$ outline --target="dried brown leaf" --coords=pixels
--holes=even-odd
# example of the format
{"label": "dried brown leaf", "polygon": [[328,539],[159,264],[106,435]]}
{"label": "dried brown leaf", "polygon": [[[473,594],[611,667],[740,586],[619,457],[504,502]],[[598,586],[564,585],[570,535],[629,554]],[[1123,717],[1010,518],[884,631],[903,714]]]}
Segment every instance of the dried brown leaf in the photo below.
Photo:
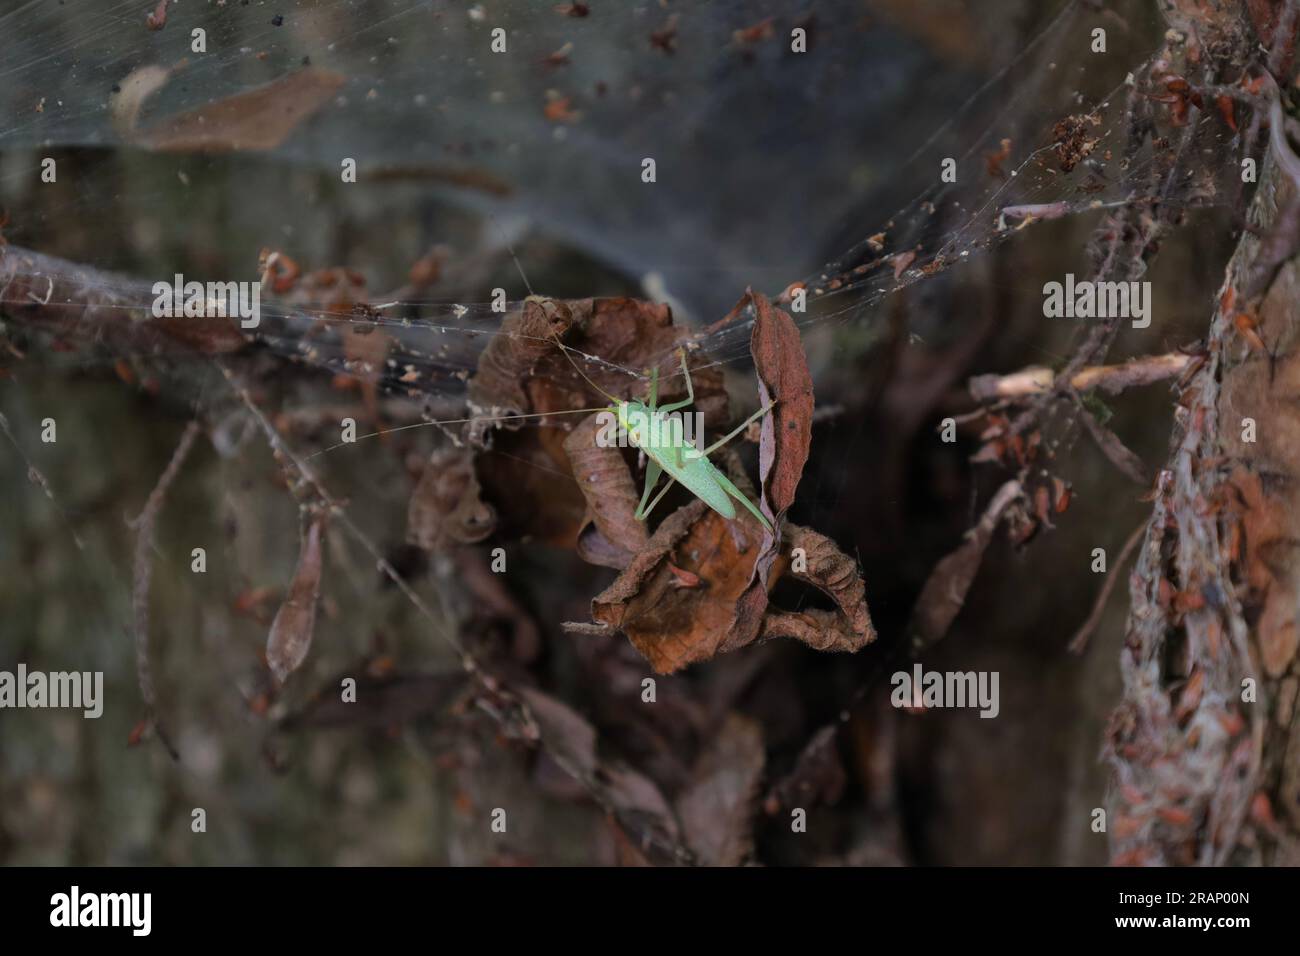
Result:
{"label": "dried brown leaf", "polygon": [[737,309],[747,300],[753,304],[755,319],[750,345],[759,383],[760,401],[765,405],[773,401],[777,403],[770,413],[761,419],[759,468],[763,499],[760,507],[775,527],[792,503],[810,451],[812,414],[814,406],[813,385],[797,326],[788,314],[775,308],[763,295],[749,292]]}
{"label": "dried brown leaf", "polygon": [[747,861],[753,850],[753,825],[759,788],[765,762],[765,754],[762,731],[757,721],[737,713],[727,715],[720,729],[696,764],[692,781],[677,800],[677,809],[687,841],[702,864],[713,866],[738,866]]}
{"label": "dried brown leaf", "polygon": [[[677,510],[663,521],[648,542],[614,583],[592,601],[593,620],[621,629],[657,672],[665,674],[751,642],[753,637],[737,642],[733,631],[739,597],[748,588],[762,530],[755,520],[746,514],[732,523],[697,500]],[[696,588],[681,588],[669,564],[697,576],[702,584]]]}
{"label": "dried brown leaf", "polygon": [[[530,297],[517,312],[512,313],[504,320],[499,334],[493,337],[480,356],[475,374],[467,384],[471,411],[486,418],[523,414],[533,408],[524,388],[538,360],[554,347],[553,339],[562,338],[576,319],[568,304],[555,300]],[[487,430],[494,428],[516,429],[523,423],[507,422],[486,422],[479,428],[471,428],[471,441],[481,447],[486,445]]]}
{"label": "dried brown leaf", "polygon": [[548,753],[566,771],[585,784],[587,788],[612,814],[633,845],[652,862],[685,863],[692,861],[692,855],[681,839],[680,828],[666,799],[650,779],[619,761],[599,755],[596,730],[588,721],[557,699],[536,689],[524,688],[519,692],[535,723]]}
{"label": "dried brown leaf", "polygon": [[[687,337],[687,330],[673,325],[670,308],[627,298],[569,300],[529,299],[519,317],[507,319],[508,330],[522,335],[498,335],[480,358],[479,369],[469,386],[473,414],[486,416],[524,411],[535,415],[603,406],[609,402],[575,371],[570,356],[599,387],[612,395],[640,397],[645,384],[624,372],[660,363],[661,402],[685,396],[685,385],[673,347]],[[572,415],[558,414],[553,418],[533,419],[533,427],[491,434],[492,450],[501,452],[481,474],[486,498],[497,507],[503,535],[529,535],[560,547],[574,547],[582,532],[582,555],[600,564],[615,566],[623,561],[620,547],[588,527],[588,508],[563,441],[578,422]],[[727,421],[727,398],[719,368],[705,368],[693,374],[697,409],[711,425]],[[483,447],[492,422],[470,432],[471,443]],[[550,340],[557,333],[572,352],[568,357]]]}
{"label": "dried brown leaf", "polygon": [[942,639],[963,605],[980,567],[984,553],[992,539],[994,531],[1008,509],[1024,496],[1019,482],[1013,480],[1006,483],[996,492],[977,524],[968,531],[964,542],[938,562],[928,578],[914,606],[910,627],[915,653]]}
{"label": "dried brown leaf", "polygon": [[769,610],[762,621],[762,638],[791,637],[821,651],[854,652],[877,638],[865,597],[865,584],[859,575],[856,562],[842,553],[830,539],[810,529],[788,524],[785,528],[784,552],[790,553],[797,548],[804,552],[807,570],[799,571],[783,563],[781,568],[792,577],[816,586],[835,601],[837,609],[833,611],[811,608],[796,612]]}
{"label": "dried brown leaf", "polygon": [[807,808],[817,805],[834,805],[842,796],[846,783],[846,776],[837,746],[838,726],[832,723],[818,731],[802,749],[793,770],[771,787],[764,800],[765,812],[772,816],[784,809],[796,806]]}
{"label": "dried brown leaf", "polygon": [[136,145],[163,152],[220,152],[275,149],[281,145],[296,128],[328,102],[345,82],[345,77],[335,72],[307,66],[254,89],[160,120],[130,137]]}
{"label": "dried brown leaf", "polygon": [[[754,641],[762,628],[772,582],[771,569],[777,557],[781,524],[793,500],[810,451],[813,404],[813,385],[797,326],[786,312],[773,308],[766,298],[749,290],[733,309],[732,316],[753,312],[754,322],[750,346],[759,383],[760,400],[765,405],[775,400],[776,406],[761,420],[759,461],[761,489],[759,506],[777,533],[765,532],[748,589],[738,602],[736,621],[728,644],[739,647]],[[791,636],[807,632],[793,627],[794,622],[787,622]]]}
{"label": "dried brown leaf", "polygon": [[480,485],[474,469],[474,454],[467,449],[445,448],[433,452],[409,501],[407,541],[425,550],[438,550],[452,545],[477,543],[490,535],[497,524],[494,508],[482,501]]}
{"label": "dried brown leaf", "polygon": [[640,498],[621,448],[597,444],[597,436],[600,430],[601,412],[584,419],[564,440],[564,449],[588,508],[588,520],[579,534],[577,545],[580,555],[589,562],[623,569],[648,542],[649,534],[645,522],[636,519],[635,512]]}
{"label": "dried brown leaf", "polygon": [[285,600],[276,615],[269,632],[266,649],[266,661],[278,683],[282,683],[300,667],[309,652],[313,637],[322,571],[322,541],[326,520],[325,514],[321,512],[311,516],[303,537],[298,563]]}

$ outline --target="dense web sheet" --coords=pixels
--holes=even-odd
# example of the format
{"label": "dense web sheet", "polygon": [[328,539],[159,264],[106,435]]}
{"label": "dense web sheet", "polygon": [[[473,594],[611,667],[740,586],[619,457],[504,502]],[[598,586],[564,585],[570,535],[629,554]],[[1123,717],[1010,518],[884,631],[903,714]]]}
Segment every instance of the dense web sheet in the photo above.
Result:
{"label": "dense web sheet", "polygon": [[[268,162],[336,177],[342,160],[356,160],[367,221],[400,220],[416,192],[472,211],[456,225],[485,256],[539,234],[561,241],[637,279],[702,327],[717,320],[748,285],[772,294],[805,287],[809,302],[800,324],[833,318],[870,328],[876,305],[892,291],[950,268],[1041,221],[1149,196],[1164,203],[1195,205],[1226,201],[1219,174],[1235,169],[1234,145],[1212,111],[1199,112],[1190,162],[1170,182],[1151,152],[1125,152],[1135,101],[1160,95],[1143,71],[1116,76],[1115,65],[1139,63],[1153,13],[1141,2],[1102,12],[1077,1],[1024,12],[1037,21],[1030,42],[1018,50],[991,34],[989,63],[941,64],[887,2],[871,17],[852,4],[822,4],[793,16],[759,3],[598,6],[581,18],[548,4],[375,3],[185,3],[170,6],[164,28],[151,31],[134,5],[20,3],[4,15],[0,177],[16,196],[32,188],[45,152],[70,147],[150,148],[113,206],[125,235],[162,230],[147,268],[194,272],[217,243],[187,237],[218,215],[222,240],[241,249],[222,278],[253,278],[256,248],[278,248],[308,268],[365,265],[366,249],[344,262],[313,239],[312,221],[285,209],[281,181],[265,169],[169,159],[174,152],[267,146]],[[356,296],[379,308],[295,309],[291,300],[266,303],[256,337],[276,351],[339,371],[357,370],[340,337],[341,328],[381,326],[391,342],[383,384],[398,391],[453,394],[502,320],[479,285],[457,303],[404,289],[389,263],[396,300],[371,285]],[[172,119],[270,89],[275,112],[302,110],[282,131],[210,112],[195,123]],[[188,184],[207,174],[238,178],[229,209],[183,212]],[[747,356],[748,326],[743,322],[702,335],[699,346],[724,364]],[[141,280],[127,305],[144,313],[152,302],[138,257],[107,250],[85,265],[123,265]],[[72,183],[62,216],[95,217],[107,183]],[[7,233],[12,244],[40,249],[41,223],[16,222]],[[1107,55],[1089,53],[1090,31],[1100,24],[1110,35]],[[922,101],[952,104],[944,121],[910,107]],[[790,33],[804,28],[813,54],[792,54]],[[508,53],[490,52],[491,29],[506,29]],[[954,11],[953,28],[980,29],[967,12]],[[190,50],[195,27],[207,30],[205,54]],[[656,182],[640,181],[642,159],[656,161]],[[956,160],[954,183],[939,177],[946,158]],[[518,274],[509,285],[512,300],[527,292]],[[407,264],[425,251],[417,245],[405,249]]]}

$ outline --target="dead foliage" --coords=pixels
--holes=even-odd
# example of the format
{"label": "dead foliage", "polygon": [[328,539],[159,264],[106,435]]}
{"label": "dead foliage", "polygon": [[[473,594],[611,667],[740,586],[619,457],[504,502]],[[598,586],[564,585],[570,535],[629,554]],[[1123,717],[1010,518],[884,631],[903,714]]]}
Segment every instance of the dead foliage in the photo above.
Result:
{"label": "dead foliage", "polygon": [[932,645],[945,635],[963,606],[988,547],[998,526],[1023,499],[1023,489],[1019,482],[1013,480],[1004,484],[990,501],[977,524],[967,532],[965,541],[941,560],[930,574],[915,605],[910,629],[914,654]]}
{"label": "dead foliage", "polygon": [[324,106],[344,84],[346,78],[334,72],[314,67],[305,67],[257,88],[181,113],[163,118],[143,129],[132,129],[130,138],[135,145],[162,152],[198,152],[207,153],[272,150],[283,144],[293,131]]}
{"label": "dead foliage", "polygon": [[677,800],[677,809],[687,841],[695,852],[697,863],[713,866],[738,866],[748,861],[753,849],[753,824],[765,761],[765,747],[760,725],[750,718],[734,713],[727,716],[721,727],[697,762],[691,783]]}
{"label": "dead foliage", "polygon": [[[622,631],[658,673],[669,673],[753,642],[762,619],[747,621],[741,618],[740,598],[747,592],[758,554],[763,529],[746,512],[731,523],[697,500],[668,516],[616,581],[592,601],[592,619]],[[673,568],[686,571],[699,579],[699,586],[683,587]]]}
{"label": "dead foliage", "polygon": [[620,569],[625,568],[633,556],[646,546],[650,537],[645,522],[635,519],[635,512],[640,498],[621,448],[598,445],[596,438],[600,426],[600,413],[594,413],[582,421],[565,439],[564,448],[587,505],[587,516],[578,533],[576,548],[586,562]]}
{"label": "dead foliage", "polygon": [[285,599],[273,621],[267,638],[266,655],[267,663],[277,682],[282,683],[303,664],[310,649],[314,635],[323,564],[322,540],[326,523],[326,514],[322,511],[309,516],[303,535],[299,559]]}
{"label": "dead foliage", "polygon": [[[660,404],[685,396],[675,347],[688,339],[667,307],[625,299],[554,300],[530,296],[485,349],[468,387],[473,420],[467,427],[468,448],[434,454],[409,505],[409,541],[429,551],[481,540],[495,532],[504,537],[526,536],[575,550],[584,561],[622,572],[592,603],[592,618],[605,632],[620,630],[659,673],[667,673],[762,640],[789,636],[821,650],[855,651],[875,638],[857,565],[822,534],[784,522],[809,455],[814,404],[812,383],[795,323],[763,296],[748,291],[725,321],[754,321],[751,342],[762,404],[775,403],[759,429],[760,508],[778,532],[772,536],[743,508],[731,522],[694,499],[664,516],[654,531],[634,516],[640,494],[633,472],[635,448],[602,447],[596,440],[600,422],[595,414],[576,420],[566,413],[607,403],[607,395],[640,397],[644,379],[627,370],[659,367]],[[729,419],[720,368],[705,365],[691,372],[697,410],[712,427],[723,427]],[[768,592],[784,574],[824,592],[835,609],[808,608],[796,613],[768,607]],[[748,495],[754,493],[736,455],[724,449],[714,459]],[[535,415],[536,427],[520,428],[506,416]],[[473,467],[491,459],[491,468]]]}
{"label": "dead foliage", "polygon": [[[595,447],[596,421],[590,417],[568,434],[563,446],[587,504],[587,517],[571,543],[587,561],[623,569],[617,580],[592,601],[592,620],[623,632],[655,669],[663,674],[770,637],[789,636],[824,650],[856,650],[874,637],[857,568],[827,539],[797,527],[773,538],[744,510],[731,522],[694,500],[663,519],[652,535],[632,516],[639,496],[626,460],[620,449]],[[777,403],[760,428],[761,510],[781,530],[809,453],[813,406],[812,383],[794,322],[760,295],[747,293],[726,321],[753,317],[752,350],[758,375],[760,401]],[[768,590],[789,567],[787,547],[804,549],[796,577],[822,589],[837,603],[837,611],[768,612]],[[633,327],[608,320],[574,348],[612,364],[625,365]],[[693,373],[697,408],[709,419],[726,403],[717,377]],[[656,328],[669,329],[663,307],[622,305],[620,313],[641,321],[653,316]],[[719,455],[742,491],[750,486],[733,455]],[[591,395],[566,376],[573,389],[565,394],[570,404]],[[661,378],[666,387],[661,402],[683,387],[680,381]],[[676,335],[660,335],[659,349],[672,346]],[[583,346],[595,343],[603,347],[592,354]],[[534,397],[550,391],[529,387]],[[596,307],[592,316],[613,315]],[[531,408],[551,407],[532,400]]]}
{"label": "dead foliage", "polygon": [[473,453],[466,449],[444,448],[432,452],[409,500],[407,538],[410,543],[425,550],[442,550],[455,545],[478,543],[492,534],[497,520],[494,509],[482,500],[480,485],[474,469]]}
{"label": "dead foliage", "polygon": [[585,785],[589,791],[612,815],[636,851],[650,863],[692,863],[695,858],[683,841],[680,827],[670,805],[653,781],[620,761],[600,756],[596,731],[591,724],[566,705],[549,695],[535,689],[524,689],[520,694],[550,755],[568,773]]}

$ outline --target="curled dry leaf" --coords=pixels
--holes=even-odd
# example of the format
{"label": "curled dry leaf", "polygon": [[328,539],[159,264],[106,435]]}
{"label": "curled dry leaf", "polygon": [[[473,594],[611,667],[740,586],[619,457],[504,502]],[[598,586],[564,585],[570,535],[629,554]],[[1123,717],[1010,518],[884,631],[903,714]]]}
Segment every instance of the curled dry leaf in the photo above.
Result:
{"label": "curled dry leaf", "polygon": [[759,465],[762,494],[761,509],[775,527],[793,502],[811,447],[811,427],[814,404],[813,383],[797,326],[786,312],[773,307],[766,297],[750,291],[733,312],[752,304],[755,318],[750,345],[758,380],[760,400],[763,405],[776,401],[773,410],[761,419]]}
{"label": "curled dry leaf", "polygon": [[622,762],[602,757],[599,753],[596,730],[588,721],[557,699],[536,689],[523,688],[519,692],[550,756],[566,771],[582,782],[616,821],[632,843],[651,863],[692,863],[692,854],[682,841],[679,826],[666,799],[651,780]]}
{"label": "curled dry leaf", "polygon": [[846,776],[837,745],[838,725],[830,724],[818,731],[803,748],[793,769],[770,788],[764,800],[764,810],[769,815],[775,815],[788,808],[797,806],[807,808],[818,805],[835,805],[842,795],[846,784]]}
{"label": "curled dry leaf", "polygon": [[300,667],[309,652],[313,637],[322,571],[322,542],[326,520],[324,511],[312,515],[303,536],[298,563],[285,600],[278,611],[269,631],[266,650],[267,662],[277,682],[282,683]]}
{"label": "curled dry leaf", "polygon": [[581,557],[590,563],[619,568],[625,568],[631,559],[650,540],[646,524],[634,516],[640,498],[621,448],[598,445],[596,438],[600,428],[600,413],[595,413],[583,420],[564,440],[564,447],[580,489],[587,503],[588,517],[579,533],[577,548]]}
{"label": "curled dry leaf", "polygon": [[[667,673],[745,646],[759,638],[792,637],[820,650],[854,652],[876,638],[855,563],[823,536],[796,526],[787,526],[786,545],[805,548],[808,569],[796,574],[784,558],[774,564],[773,582],[788,571],[796,578],[818,587],[837,601],[837,611],[810,609],[797,613],[768,610],[765,591],[755,619],[753,605],[747,603],[762,530],[748,515],[731,523],[697,500],[668,516],[616,581],[592,601],[593,620],[622,631],[658,673]],[[699,583],[683,588],[683,573]]]}
{"label": "curled dry leaf", "polygon": [[695,766],[691,782],[677,800],[677,809],[687,841],[701,864],[713,866],[738,866],[747,861],[753,852],[753,826],[759,789],[765,763],[765,754],[762,731],[757,721],[737,713],[727,715],[721,728]]}
{"label": "curled dry leaf", "polygon": [[496,524],[495,510],[482,500],[480,485],[474,469],[474,454],[468,449],[445,448],[433,451],[409,502],[407,541],[425,550],[441,550],[450,546],[480,542],[491,534]]}
{"label": "curled dry leaf", "polygon": [[[747,514],[732,523],[696,500],[668,516],[615,582],[592,601],[592,619],[620,629],[658,673],[668,673],[748,643],[753,639],[736,640],[737,601],[748,588],[763,529]],[[669,565],[698,577],[700,586],[683,589]]]}
{"label": "curled dry leaf", "polygon": [[[823,650],[855,651],[875,638],[856,565],[824,537],[805,529],[791,529],[795,541],[772,538],[748,512],[740,511],[735,521],[728,521],[697,500],[670,515],[609,588],[592,601],[593,620],[622,631],[658,672],[666,673],[750,644],[761,637],[790,636]],[[758,373],[761,402],[777,402],[773,413],[764,417],[760,435],[760,469],[763,485],[759,506],[779,533],[794,496],[810,451],[814,388],[794,321],[760,295],[748,291],[726,321],[754,317],[751,345]],[[804,548],[807,569],[793,576],[822,589],[836,601],[836,611],[812,610],[796,614],[768,610],[768,594],[773,583],[789,568],[781,543]],[[742,493],[753,494],[735,455],[724,452],[715,457],[715,464],[724,464]]]}
{"label": "curled dry leaf", "polygon": [[[759,460],[761,492],[759,506],[778,535],[785,513],[793,502],[811,447],[811,426],[814,403],[813,383],[797,326],[786,312],[774,308],[766,298],[749,290],[732,310],[732,316],[753,313],[754,321],[750,345],[758,380],[761,404],[777,403],[771,412],[761,418]],[[748,590],[739,603],[739,640],[747,644],[757,636],[767,604],[771,567],[777,555],[778,538],[765,531]]]}
{"label": "curled dry leaf", "polygon": [[[530,297],[519,311],[512,313],[503,321],[500,334],[493,337],[480,356],[475,374],[468,383],[470,407],[474,415],[486,419],[528,413],[532,408],[524,387],[539,359],[554,347],[553,339],[563,337],[575,319],[567,303],[556,300]],[[486,447],[491,428],[515,429],[521,427],[521,422],[483,422],[470,428],[471,442],[480,447]]]}
{"label": "curled dry leaf", "polygon": [[294,130],[332,98],[345,82],[345,77],[335,72],[309,66],[250,90],[160,120],[145,129],[133,129],[139,110],[137,102],[131,115],[132,132],[129,138],[137,145],[162,152],[224,152],[250,150],[272,150],[283,144]]}
{"label": "curled dry leaf", "polygon": [[791,566],[784,568],[792,577],[813,585],[833,599],[838,607],[833,611],[811,608],[796,612],[769,610],[762,623],[761,635],[764,639],[789,636],[821,651],[854,652],[876,639],[865,595],[865,586],[855,562],[840,551],[830,539],[810,529],[787,524],[783,550],[789,554],[798,547],[805,555],[806,569],[800,571]]}
{"label": "curled dry leaf", "polygon": [[[793,637],[817,649],[854,652],[876,638],[865,599],[865,589],[854,562],[841,553],[830,540],[808,528],[786,527],[783,543],[766,534],[750,587],[742,600],[741,618],[748,622],[761,619],[760,632],[763,637]],[[775,527],[781,529],[787,509],[792,505],[810,452],[814,405],[813,384],[797,326],[789,315],[774,307],[761,295],[747,294],[756,315],[751,341],[762,403],[777,401],[772,413],[761,421],[759,461],[762,492],[760,506]],[[803,550],[807,570],[799,571],[782,563],[780,568],[826,592],[837,604],[837,611],[813,609],[798,613],[769,611],[764,615],[772,582],[771,572],[780,550],[789,555],[795,547]]]}
{"label": "curled dry leaf", "polygon": [[938,562],[928,578],[913,608],[910,630],[912,635],[912,653],[916,654],[938,641],[945,635],[962,607],[981,564],[983,556],[999,523],[1012,507],[1023,500],[1024,492],[1020,482],[1013,480],[1005,483],[994,495],[977,524],[968,531],[964,542]]}

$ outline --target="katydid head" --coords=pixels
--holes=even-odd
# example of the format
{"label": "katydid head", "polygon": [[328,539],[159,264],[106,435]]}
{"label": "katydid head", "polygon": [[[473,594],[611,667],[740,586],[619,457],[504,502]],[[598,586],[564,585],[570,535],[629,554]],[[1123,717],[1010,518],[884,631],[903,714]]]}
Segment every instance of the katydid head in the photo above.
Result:
{"label": "katydid head", "polygon": [[651,430],[652,412],[646,405],[639,401],[631,400],[618,402],[615,409],[620,426],[638,447],[643,447],[645,438],[649,435]]}

